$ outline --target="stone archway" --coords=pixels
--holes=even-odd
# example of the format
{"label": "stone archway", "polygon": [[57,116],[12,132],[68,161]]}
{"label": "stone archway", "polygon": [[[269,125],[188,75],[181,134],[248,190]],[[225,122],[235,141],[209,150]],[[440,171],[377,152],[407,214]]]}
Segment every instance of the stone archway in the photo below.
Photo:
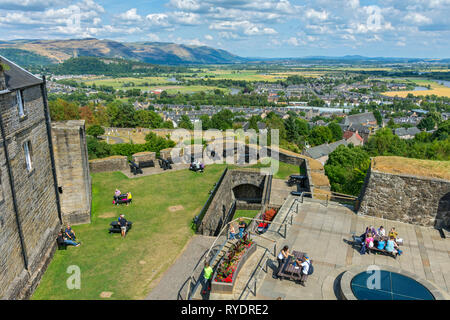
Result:
{"label": "stone archway", "polygon": [[438,229],[443,229],[450,230],[450,192],[447,192],[440,200],[438,206],[435,222],[435,227]]}
{"label": "stone archway", "polygon": [[261,202],[262,198],[263,190],[261,187],[251,184],[241,184],[237,186],[236,186],[232,189],[234,197],[237,200],[255,202]]}

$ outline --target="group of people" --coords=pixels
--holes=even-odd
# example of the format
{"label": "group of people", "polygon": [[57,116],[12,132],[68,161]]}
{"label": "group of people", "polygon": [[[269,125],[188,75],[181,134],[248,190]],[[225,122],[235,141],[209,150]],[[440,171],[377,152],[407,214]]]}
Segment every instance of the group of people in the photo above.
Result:
{"label": "group of people", "polygon": [[398,233],[393,226],[387,235],[383,225],[376,229],[372,226],[368,226],[363,234],[359,237],[355,237],[355,240],[361,244],[361,254],[369,253],[371,248],[376,248],[380,250],[385,250],[390,253],[401,255],[403,251],[399,249],[399,243],[402,243],[404,241],[398,237]]}
{"label": "group of people", "polygon": [[131,192],[127,192],[126,194],[122,194],[120,190],[117,187],[114,194],[114,199],[113,204],[118,205],[120,204],[119,200],[124,200],[122,199],[126,198],[126,205],[128,206],[132,201],[132,196]]}
{"label": "group of people", "polygon": [[240,231],[236,232],[234,225],[231,222],[229,229],[229,239],[232,240],[237,239],[241,239],[243,236],[245,229],[246,231],[247,225],[247,224],[243,218],[239,218],[238,230]]}
{"label": "group of people", "polygon": [[72,245],[76,247],[80,246],[82,242],[77,242],[75,233],[69,224],[68,223],[66,229],[61,229],[58,234],[57,241],[58,244]]}
{"label": "group of people", "polygon": [[192,162],[191,162],[190,166],[190,170],[203,172],[204,170],[204,164],[199,161],[196,159]]}
{"label": "group of people", "polygon": [[[308,256],[304,256],[303,259],[296,259],[292,262],[301,269],[300,272],[301,276],[299,281],[301,285],[305,287],[308,275],[312,274],[313,269],[312,266],[313,261]],[[289,248],[286,244],[279,253],[277,257],[278,265],[278,269],[277,267],[276,272],[273,277],[282,280],[278,275],[281,269],[289,257],[290,256],[295,257],[289,252]]]}

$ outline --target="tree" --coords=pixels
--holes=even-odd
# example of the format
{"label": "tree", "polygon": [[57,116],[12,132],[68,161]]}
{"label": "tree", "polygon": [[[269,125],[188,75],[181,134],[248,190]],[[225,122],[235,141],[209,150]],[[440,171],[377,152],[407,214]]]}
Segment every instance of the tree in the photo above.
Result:
{"label": "tree", "polygon": [[306,137],[309,133],[309,123],[305,120],[300,118],[296,118],[295,120],[297,128],[298,128],[299,135]]}
{"label": "tree", "polygon": [[286,139],[291,142],[297,142],[300,136],[298,126],[297,128],[297,123],[294,118],[290,116],[290,117],[285,120],[284,123],[286,131]]}
{"label": "tree", "polygon": [[325,126],[315,126],[311,131],[309,136],[308,137],[308,142],[313,146],[315,146],[330,142],[331,142],[333,138],[333,134],[330,128]]}
{"label": "tree", "polygon": [[233,124],[234,115],[232,111],[228,109],[224,109],[219,112],[215,114],[211,117],[211,128],[217,129],[220,130],[224,130],[231,129]]}
{"label": "tree", "polygon": [[343,133],[341,128],[337,123],[333,122],[329,124],[328,127],[331,130],[332,134],[332,142],[342,140],[343,136]]}
{"label": "tree", "polygon": [[136,125],[140,127],[147,128],[160,128],[163,122],[163,120],[160,115],[153,111],[145,110],[140,110],[136,111],[135,116]]}
{"label": "tree", "polygon": [[331,153],[324,167],[326,174],[328,177],[331,185],[332,191],[358,196],[364,183],[365,176],[368,170],[370,163],[370,158],[368,153],[363,148],[359,147],[346,146],[340,145],[336,150]]}
{"label": "tree", "polygon": [[193,130],[194,128],[194,127],[191,121],[187,115],[182,115],[178,124],[178,127],[190,130]]}
{"label": "tree", "polygon": [[373,113],[374,116],[377,121],[377,123],[380,127],[381,126],[383,122],[382,117],[382,116],[379,110],[374,110]]}
{"label": "tree", "polygon": [[54,121],[77,120],[80,119],[80,112],[78,104],[73,102],[69,102],[65,100],[59,98],[54,101],[49,101],[49,105],[51,120]]}
{"label": "tree", "polygon": [[102,126],[96,125],[91,125],[86,131],[87,134],[92,136],[96,138],[97,140],[98,136],[104,135],[105,131]]}
{"label": "tree", "polygon": [[435,127],[435,122],[432,117],[429,117],[427,116],[420,121],[418,125],[417,124],[418,129],[423,130],[429,131],[434,129]]}

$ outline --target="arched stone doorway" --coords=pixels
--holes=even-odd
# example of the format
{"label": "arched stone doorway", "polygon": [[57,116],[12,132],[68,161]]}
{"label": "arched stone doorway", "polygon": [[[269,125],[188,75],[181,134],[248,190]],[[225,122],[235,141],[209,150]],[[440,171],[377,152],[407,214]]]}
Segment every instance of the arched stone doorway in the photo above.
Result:
{"label": "arched stone doorway", "polygon": [[263,192],[262,188],[251,184],[242,184],[233,188],[233,194],[236,200],[240,201],[253,202],[261,202],[262,198],[262,194]]}

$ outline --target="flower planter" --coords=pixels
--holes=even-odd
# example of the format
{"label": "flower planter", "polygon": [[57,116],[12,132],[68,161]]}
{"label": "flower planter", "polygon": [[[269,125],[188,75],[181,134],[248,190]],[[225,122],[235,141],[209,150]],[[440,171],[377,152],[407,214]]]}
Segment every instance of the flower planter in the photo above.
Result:
{"label": "flower planter", "polygon": [[[216,279],[219,268],[217,268],[213,275],[212,279],[213,279],[211,286],[211,292],[213,293],[228,294],[232,294],[240,269],[256,250],[257,246],[255,242],[253,242],[250,247],[245,248],[243,254],[237,263],[235,271],[233,273],[231,282],[217,282]],[[218,265],[219,266],[221,265],[226,256],[226,253],[219,262]]]}

